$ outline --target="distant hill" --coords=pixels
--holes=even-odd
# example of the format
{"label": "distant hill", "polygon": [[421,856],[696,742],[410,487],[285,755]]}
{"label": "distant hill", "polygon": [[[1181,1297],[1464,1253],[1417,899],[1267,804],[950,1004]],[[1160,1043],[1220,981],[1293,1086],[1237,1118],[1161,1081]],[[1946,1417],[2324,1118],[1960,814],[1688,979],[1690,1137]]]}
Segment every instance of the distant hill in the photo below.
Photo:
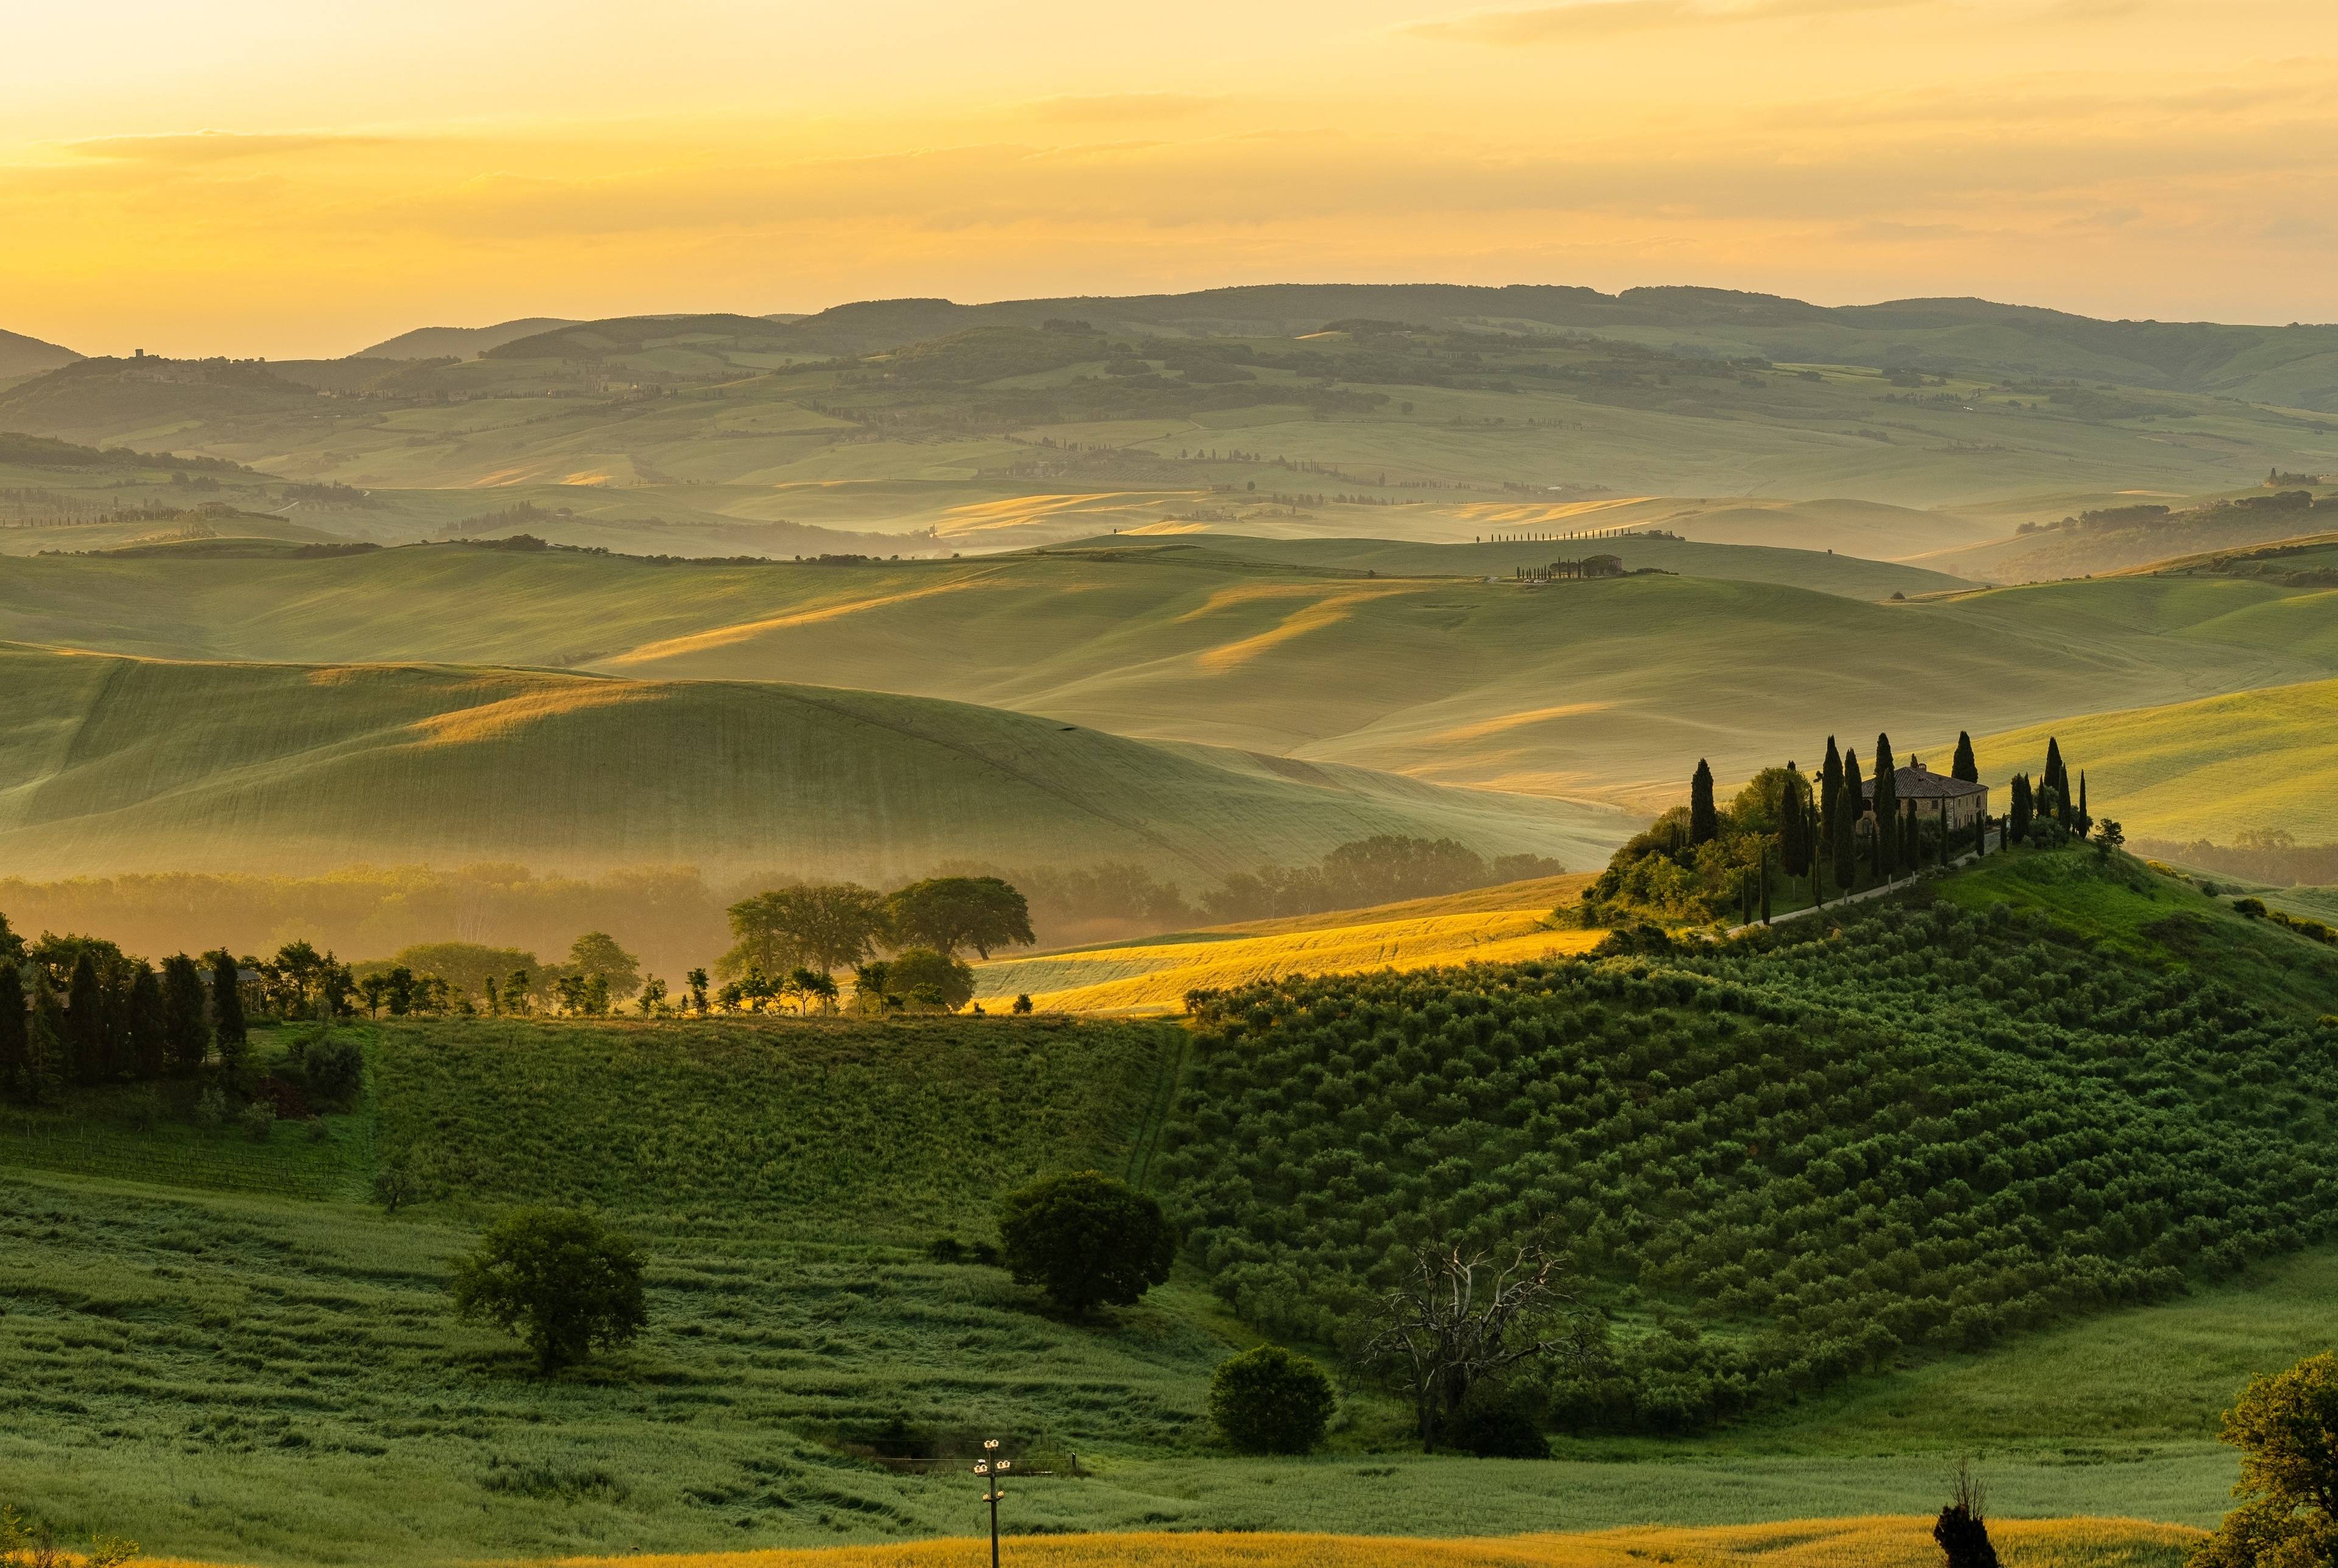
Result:
{"label": "distant hill", "polygon": [[15,333],[0,330],[0,380],[55,369],[81,358],[79,354],[60,346]]}
{"label": "distant hill", "polygon": [[[975,703],[1148,740],[1391,771],[1430,782],[1651,806],[1678,799],[1699,756],[1726,780],[1791,756],[1809,767],[1831,732],[1865,755],[1881,729],[1904,750],[2093,711],[2177,702],[2263,685],[2338,678],[2338,593],[2281,578],[2133,576],[1873,602],[1793,583],[1660,573],[1523,588],[1506,580],[1512,547],[1213,540],[1122,540],[1042,554],[857,564],[670,565],[578,553],[419,545],[336,558],[215,561],[127,557],[0,560],[0,638],[170,658],[398,662],[590,670],[650,682],[778,681]],[[1648,544],[1634,554],[1726,555],[1747,547]],[[1449,564],[1475,556],[1485,565],[1465,576]],[[1789,564],[1793,552],[1745,552]]]}
{"label": "distant hill", "polygon": [[1017,713],[929,700],[781,684],[646,681],[438,665],[265,665],[148,661],[0,647],[0,862],[26,877],[173,869],[289,873],[348,863],[464,865],[491,859],[571,872],[654,864],[699,866],[712,875],[842,876],[893,883],[965,858],[1019,865],[1132,862],[1191,884],[1266,860],[1309,861],[1344,841],[1385,833],[1457,838],[1488,854],[1533,852],[1587,865],[1621,839],[1630,825],[1618,814],[1562,802],[1438,788],[1351,768],[1307,766],[1196,748],[1162,748]]}
{"label": "distant hill", "polygon": [[1923,565],[2001,582],[2024,583],[2128,571],[2186,566],[2211,554],[2242,552],[2331,530],[2338,515],[2338,491],[2325,487],[2271,489],[2196,505],[2133,503],[2096,508],[2025,528],[2009,538],[1920,556]]}
{"label": "distant hill", "polygon": [[523,318],[479,328],[436,327],[413,329],[357,351],[349,358],[407,360],[445,358],[471,358],[510,341],[575,323],[562,318]]}

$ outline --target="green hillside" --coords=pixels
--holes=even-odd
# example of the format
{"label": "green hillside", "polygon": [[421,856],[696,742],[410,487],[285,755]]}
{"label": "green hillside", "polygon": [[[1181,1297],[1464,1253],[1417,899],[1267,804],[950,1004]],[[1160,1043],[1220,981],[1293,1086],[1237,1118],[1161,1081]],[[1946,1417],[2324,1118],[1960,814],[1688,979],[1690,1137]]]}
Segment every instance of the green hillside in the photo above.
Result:
{"label": "green hillside", "polygon": [[780,684],[624,680],[437,665],[280,665],[182,662],[68,654],[14,645],[0,654],[0,857],[25,877],[175,869],[285,873],[340,865],[517,861],[545,871],[653,864],[898,882],[945,860],[973,858],[1020,866],[1129,860],[1188,879],[1269,859],[1311,860],[1342,841],[1388,832],[1461,838],[1489,853],[1529,850],[1586,863],[1621,838],[1626,821],[1612,812],[1551,800],[1447,789],[1361,770],[1153,746],[1015,713],[932,701]]}
{"label": "green hillside", "polygon": [[2114,814],[2131,835],[2228,842],[2251,828],[2286,830],[2303,843],[2338,840],[2338,805],[2327,786],[2338,774],[2338,681],[2270,687],[2190,702],[2075,717],[1988,738],[1980,749],[1994,759],[2040,756],[2049,730],[2068,755],[2083,760],[2097,814]]}
{"label": "green hillside", "polygon": [[[1141,539],[1061,552],[958,561],[735,567],[663,565],[575,554],[437,546],[294,562],[127,558],[0,561],[0,634],[28,642],[202,660],[408,662],[565,667],[644,680],[776,681],[947,698],[1133,736],[1396,772],[1430,782],[1647,803],[1673,799],[1700,755],[1727,778],[1821,747],[1831,731],[1863,747],[1879,728],[1919,747],[2096,712],[2156,705],[2338,674],[2338,600],[2313,587],[2259,577],[2127,577],[1873,603],[1781,584],[1658,574],[1530,587],[1464,576],[1370,576],[1370,566],[1282,564],[1273,554],[1367,560],[1390,545],[1301,546]],[[1997,750],[1983,760],[1994,774],[2030,759]],[[1498,570],[1508,546],[1476,547]]]}
{"label": "green hillside", "polygon": [[[1932,1510],[1959,1456],[1976,1455],[2001,1519],[2090,1513],[2204,1524],[2223,1511],[2235,1467],[2213,1423],[2243,1380],[2329,1346],[2332,1052],[2312,1017],[2338,1001],[2338,959],[2139,870],[2104,873],[2088,854],[2008,858],[1935,886],[1949,897],[1718,949],[1415,975],[1289,981],[1237,994],[1203,1028],[1018,1020],[344,1024],[371,1064],[364,1102],[309,1134],[191,1126],[166,1084],[157,1122],[135,1088],[78,1090],[50,1109],[0,1111],[0,1385],[29,1390],[0,1433],[13,1497],[59,1521],[133,1534],[153,1552],[290,1568],[341,1556],[408,1563],[896,1540],[980,1529],[959,1465],[981,1437],[1001,1436],[1035,1474],[1011,1490],[1017,1530],[1205,1528],[1465,1534]],[[1292,1461],[1231,1456],[1202,1418],[1210,1369],[1264,1323],[1340,1310],[1411,1229],[1499,1231],[1548,1213],[1570,1235],[1615,1350],[1616,1387],[1552,1389],[1558,1458],[1536,1464],[1409,1453],[1399,1399],[1351,1375],[1326,1453]],[[450,1259],[507,1203],[592,1200],[649,1251],[650,1330],[635,1346],[545,1381],[510,1338],[453,1318],[443,1290]],[[997,1192],[1034,1171],[1085,1163],[1150,1182],[1194,1223],[1179,1274],[1136,1308],[1067,1322],[992,1268],[932,1259],[930,1238],[987,1239]],[[423,1175],[423,1190],[394,1215],[366,1202],[369,1173],[391,1157]],[[2257,1005],[2221,978],[2289,957],[2305,954],[2278,1005]],[[1720,1397],[1744,1416],[1697,1436],[1569,1436],[1567,1429],[1697,1425]],[[869,1453],[938,1458],[939,1476],[878,1466]],[[279,1066],[292,1030],[260,1030],[260,1064]]]}

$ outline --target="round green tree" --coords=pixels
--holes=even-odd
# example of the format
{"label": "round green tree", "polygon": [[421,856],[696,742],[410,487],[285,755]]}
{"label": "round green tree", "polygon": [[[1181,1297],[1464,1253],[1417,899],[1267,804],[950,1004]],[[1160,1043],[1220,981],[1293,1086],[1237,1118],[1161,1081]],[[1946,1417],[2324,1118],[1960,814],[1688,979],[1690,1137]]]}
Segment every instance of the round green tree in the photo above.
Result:
{"label": "round green tree", "polygon": [[456,1260],[449,1289],[460,1317],[490,1321],[525,1340],[545,1375],[585,1358],[593,1350],[627,1344],[646,1326],[643,1256],[634,1240],[584,1212],[533,1206],[511,1212],[484,1234],[476,1250]]}
{"label": "round green tree", "polygon": [[2284,1568],[2338,1562],[2338,1355],[2323,1352],[2276,1376],[2254,1377],[2224,1419],[2221,1436],[2243,1452],[2240,1483],[2235,1489],[2244,1504],[2227,1514],[2218,1531],[2187,1557],[2187,1568]]}
{"label": "round green tree", "polygon": [[1314,1363],[1277,1346],[1263,1345],[1222,1362],[1213,1375],[1209,1397],[1210,1416],[1231,1446],[1245,1454],[1306,1454],[1321,1440],[1336,1405],[1331,1382]]}
{"label": "round green tree", "polygon": [[1076,1314],[1086,1314],[1099,1305],[1132,1305],[1150,1288],[1167,1279],[1174,1259],[1176,1239],[1157,1201],[1118,1181],[1092,1171],[1041,1178],[1007,1195],[999,1220],[1003,1262],[1018,1283],[1040,1286],[1057,1305]]}

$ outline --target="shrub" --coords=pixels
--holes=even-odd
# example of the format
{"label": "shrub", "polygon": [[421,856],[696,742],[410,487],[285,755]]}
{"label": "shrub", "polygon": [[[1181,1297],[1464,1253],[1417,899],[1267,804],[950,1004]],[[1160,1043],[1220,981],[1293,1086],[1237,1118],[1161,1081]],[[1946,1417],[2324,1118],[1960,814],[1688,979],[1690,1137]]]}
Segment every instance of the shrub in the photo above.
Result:
{"label": "shrub", "polygon": [[1002,1259],[1017,1283],[1040,1286],[1059,1307],[1082,1316],[1101,1304],[1125,1306],[1137,1302],[1147,1289],[1166,1279],[1174,1258],[1175,1238],[1157,1201],[1117,1181],[1092,1171],[1041,1178],[1009,1194],[1003,1203],[999,1226]]}
{"label": "shrub", "polygon": [[304,1054],[305,1072],[309,1091],[318,1102],[344,1109],[355,1102],[362,1088],[365,1063],[362,1050],[354,1040],[328,1036],[310,1044]]}
{"label": "shrub", "polygon": [[1321,1440],[1336,1404],[1331,1381],[1314,1363],[1277,1346],[1262,1345],[1222,1362],[1213,1376],[1208,1405],[1211,1418],[1230,1445],[1244,1454],[1306,1454]]}
{"label": "shrub", "polygon": [[1442,1446],[1481,1457],[1547,1459],[1552,1455],[1549,1444],[1525,1402],[1498,1382],[1488,1382],[1474,1387],[1459,1410],[1446,1421],[1439,1435]]}
{"label": "shrub", "polygon": [[247,1137],[256,1143],[269,1141],[278,1117],[275,1106],[264,1098],[249,1102],[237,1116],[237,1122]]}
{"label": "shrub", "polygon": [[647,1324],[643,1256],[633,1240],[582,1211],[534,1207],[515,1210],[489,1230],[473,1252],[457,1260],[448,1287],[459,1316],[467,1319],[483,1318],[517,1335],[527,1344],[544,1375],[584,1359],[594,1350],[628,1344]]}

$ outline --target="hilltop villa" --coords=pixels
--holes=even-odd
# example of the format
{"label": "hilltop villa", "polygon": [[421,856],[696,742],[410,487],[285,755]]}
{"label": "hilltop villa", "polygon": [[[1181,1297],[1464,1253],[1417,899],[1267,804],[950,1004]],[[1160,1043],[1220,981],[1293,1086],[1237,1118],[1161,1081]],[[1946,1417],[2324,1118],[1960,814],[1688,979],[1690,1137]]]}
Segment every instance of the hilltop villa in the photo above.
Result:
{"label": "hilltop villa", "polygon": [[[1912,757],[1909,764],[1894,772],[1895,795],[1902,815],[1920,819],[1926,816],[1945,823],[1950,831],[1970,828],[1976,816],[1988,814],[1988,786],[1931,772]],[[1868,779],[1863,785],[1865,800],[1871,811],[1875,791],[1875,780]]]}

